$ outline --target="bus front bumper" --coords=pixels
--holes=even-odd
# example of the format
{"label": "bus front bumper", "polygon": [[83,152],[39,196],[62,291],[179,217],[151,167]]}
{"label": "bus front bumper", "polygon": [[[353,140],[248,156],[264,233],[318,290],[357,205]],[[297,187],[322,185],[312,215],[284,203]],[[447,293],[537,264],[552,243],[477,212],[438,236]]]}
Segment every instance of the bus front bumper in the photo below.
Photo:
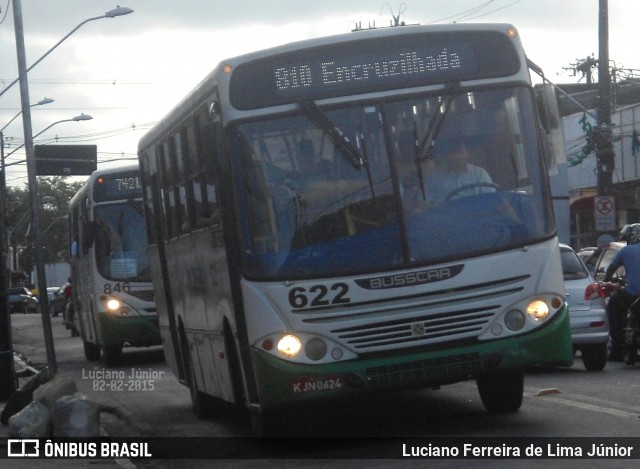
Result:
{"label": "bus front bumper", "polygon": [[332,398],[364,393],[396,389],[406,389],[444,385],[475,378],[486,373],[496,373],[536,365],[570,366],[573,361],[573,354],[569,324],[569,316],[566,307],[545,326],[527,335],[477,343],[472,345],[411,353],[380,358],[367,358],[330,364],[312,365],[291,363],[257,349],[251,349],[260,402],[258,406],[264,409],[291,403]]}
{"label": "bus front bumper", "polygon": [[144,347],[162,344],[160,333],[158,320],[157,316],[117,316],[106,313],[102,313],[98,315],[102,334],[102,341],[105,346],[116,345],[127,345],[133,347]]}

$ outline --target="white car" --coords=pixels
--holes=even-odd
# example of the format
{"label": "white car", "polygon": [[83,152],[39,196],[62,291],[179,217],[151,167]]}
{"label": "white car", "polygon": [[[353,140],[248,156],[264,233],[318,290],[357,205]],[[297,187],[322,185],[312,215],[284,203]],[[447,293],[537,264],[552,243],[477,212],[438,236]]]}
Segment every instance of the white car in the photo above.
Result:
{"label": "white car", "polygon": [[595,282],[584,264],[571,247],[560,243],[560,249],[567,303],[569,308],[571,331],[574,351],[580,350],[585,368],[590,371],[602,371],[607,363],[609,329],[605,303],[603,298],[597,295],[591,295],[591,289],[587,292],[588,287]]}

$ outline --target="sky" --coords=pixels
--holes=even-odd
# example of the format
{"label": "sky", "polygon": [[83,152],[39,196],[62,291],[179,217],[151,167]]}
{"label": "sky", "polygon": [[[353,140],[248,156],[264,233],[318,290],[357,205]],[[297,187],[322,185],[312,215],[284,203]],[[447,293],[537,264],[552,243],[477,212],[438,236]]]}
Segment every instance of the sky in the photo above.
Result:
{"label": "sky", "polygon": [[[598,30],[599,0],[417,0],[402,2],[371,0],[121,0],[120,6],[132,8],[134,13],[122,17],[91,20],[83,25],[28,74],[30,102],[35,103],[46,97],[56,100],[51,104],[31,107],[32,129],[35,135],[55,122],[83,114],[93,116],[91,120],[55,124],[36,139],[35,144],[96,144],[98,149],[98,168],[135,161],[139,138],[225,58],[294,41],[349,32],[356,24],[386,26],[395,16],[408,23],[431,24],[490,22],[506,22],[517,26],[528,57],[543,68],[547,77],[555,83],[573,83],[585,78],[569,69],[578,62],[590,56],[598,57]],[[27,66],[32,64],[84,20],[101,16],[118,5],[110,0],[21,0]],[[640,0],[608,0],[610,57],[617,68],[640,69],[640,59],[636,46],[640,41]],[[12,0],[0,0],[0,86],[3,90],[18,75]],[[0,96],[0,129],[21,111],[19,88],[17,84]],[[23,142],[22,121],[19,117],[4,129],[6,155]],[[8,185],[23,187],[27,181],[25,164],[7,167]],[[6,159],[8,164],[25,159],[24,150],[18,150]]]}

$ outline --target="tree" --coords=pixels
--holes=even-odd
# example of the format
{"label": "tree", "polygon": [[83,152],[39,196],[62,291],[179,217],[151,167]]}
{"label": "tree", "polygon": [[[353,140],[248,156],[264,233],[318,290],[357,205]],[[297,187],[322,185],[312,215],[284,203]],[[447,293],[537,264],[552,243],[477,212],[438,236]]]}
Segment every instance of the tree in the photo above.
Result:
{"label": "tree", "polygon": [[[82,186],[83,182],[69,181],[67,177],[38,177],[38,197],[40,201],[40,227],[43,246],[43,257],[45,263],[65,262],[68,257],[68,223],[66,217],[70,200]],[[33,244],[33,233],[30,222],[29,194],[28,185],[23,188],[9,187],[8,222],[11,246],[18,250],[19,262],[19,269],[30,273],[34,268]]]}

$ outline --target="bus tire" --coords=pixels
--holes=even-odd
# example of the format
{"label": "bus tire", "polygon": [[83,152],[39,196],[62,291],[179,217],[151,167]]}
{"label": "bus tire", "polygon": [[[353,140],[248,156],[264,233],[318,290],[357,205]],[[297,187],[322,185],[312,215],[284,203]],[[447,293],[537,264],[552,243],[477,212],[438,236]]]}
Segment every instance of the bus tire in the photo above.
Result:
{"label": "bus tire", "polygon": [[486,410],[491,413],[507,413],[517,411],[521,406],[523,400],[524,382],[524,373],[522,369],[504,372],[494,373],[488,373],[477,378],[477,386],[481,399]]}
{"label": "bus tire", "polygon": [[105,345],[104,350],[105,365],[109,366],[113,366],[118,365],[122,357],[122,346],[118,344],[114,345]]}
{"label": "bus tire", "polygon": [[95,361],[99,360],[101,351],[99,346],[97,345],[83,340],[83,345],[85,358],[89,361]]}
{"label": "bus tire", "polygon": [[189,347],[186,340],[186,336],[183,331],[181,334],[182,344],[182,355],[185,362],[186,381],[190,392],[190,396],[193,410],[197,418],[201,420],[211,419],[220,415],[222,406],[217,399],[202,392],[198,389],[194,366]]}

